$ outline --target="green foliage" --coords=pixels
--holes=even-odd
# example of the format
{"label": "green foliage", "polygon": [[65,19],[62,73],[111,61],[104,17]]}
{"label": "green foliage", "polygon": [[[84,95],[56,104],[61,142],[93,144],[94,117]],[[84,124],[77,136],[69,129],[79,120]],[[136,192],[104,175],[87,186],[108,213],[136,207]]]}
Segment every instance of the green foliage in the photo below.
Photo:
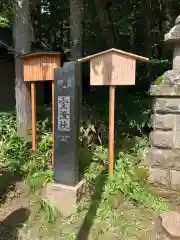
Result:
{"label": "green foliage", "polygon": [[85,169],[85,178],[89,184],[93,186],[95,182],[97,177],[103,172],[107,165],[108,161],[108,150],[102,146],[97,146],[94,150],[92,154],[92,158],[90,164],[91,165],[86,168],[88,169]]}
{"label": "green foliage", "polygon": [[52,182],[53,176],[53,172],[50,170],[45,171],[39,170],[41,171],[36,171],[31,175],[27,176],[26,181],[26,182],[28,186],[30,191],[32,192],[36,192],[44,187],[47,183]]}
{"label": "green foliage", "polygon": [[140,205],[158,212],[160,211],[160,212],[168,209],[167,205],[164,200],[156,197],[149,193],[147,188],[138,181],[137,176],[134,171],[135,167],[132,155],[123,152],[119,154],[116,166],[114,177],[108,184],[106,189],[107,191],[106,195],[107,194],[117,194],[120,192],[128,199],[132,201],[136,204]]}
{"label": "green foliage", "polygon": [[44,218],[43,219],[49,223],[53,224],[54,223],[55,223],[58,218],[59,214],[59,213],[55,206],[50,202],[45,199],[43,199],[43,198],[36,195],[36,199],[33,204],[33,208],[35,208],[36,212],[36,214],[42,215],[40,216]]}
{"label": "green foliage", "polygon": [[160,85],[162,83],[163,79],[163,75],[161,76],[160,76],[155,80],[155,84],[158,85]]}
{"label": "green foliage", "polygon": [[[104,189],[102,201],[99,211],[100,216],[108,216],[112,210],[110,203],[112,196],[116,196],[120,194],[120,193],[135,204],[141,206],[143,206],[151,210],[159,212],[166,210],[168,206],[164,200],[160,198],[153,196],[148,190],[146,183],[145,185],[148,175],[148,171],[146,168],[138,167],[138,165],[142,159],[147,150],[147,140],[142,138],[136,138],[133,142],[133,147],[125,149],[118,154],[115,169],[115,173],[113,178],[108,180],[103,189]],[[87,180],[93,188],[96,182],[99,177],[105,177],[102,174],[107,167],[107,159],[108,151],[101,146],[96,148],[93,154],[92,162],[86,172],[85,176]]]}
{"label": "green foliage", "polygon": [[6,27],[9,27],[9,20],[6,18],[0,15],[0,27],[4,27],[2,28]]}
{"label": "green foliage", "polygon": [[[37,153],[32,153],[31,148],[31,144],[30,144],[17,136],[16,133],[15,117],[13,113],[4,113],[0,115],[0,133],[1,137],[0,146],[0,155],[1,157],[0,162],[7,170],[13,174],[18,174],[25,177],[29,178],[33,178],[37,179],[37,173],[39,174],[44,171],[49,169],[49,164],[51,153],[51,142],[52,142],[50,133],[48,136],[47,130],[44,126],[45,122],[42,122],[42,128],[40,140],[38,147]],[[50,172],[47,171],[48,177]]]}

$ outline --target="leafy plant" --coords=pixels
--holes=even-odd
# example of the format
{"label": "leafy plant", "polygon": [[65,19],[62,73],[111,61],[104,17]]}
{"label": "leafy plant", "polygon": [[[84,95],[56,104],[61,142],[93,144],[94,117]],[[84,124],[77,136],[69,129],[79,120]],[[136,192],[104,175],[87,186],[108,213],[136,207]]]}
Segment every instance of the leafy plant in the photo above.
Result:
{"label": "leafy plant", "polygon": [[9,27],[9,20],[6,18],[0,15],[0,27]]}
{"label": "leafy plant", "polygon": [[[126,198],[134,202],[135,204],[144,206],[155,211],[163,211],[168,209],[168,206],[164,199],[159,198],[154,196],[150,193],[148,192],[148,188],[143,184],[139,182],[139,177],[137,176],[136,167],[137,160],[136,159],[137,156],[132,156],[134,155],[124,152],[120,152],[117,161],[115,169],[115,172],[114,176],[107,184],[104,195],[105,199],[108,199],[109,194],[110,195],[115,195],[121,192]],[[147,175],[147,170],[146,172],[146,177]]]}
{"label": "leafy plant", "polygon": [[40,171],[41,172],[35,171],[34,174],[27,176],[26,180],[27,186],[28,184],[29,189],[31,192],[35,192],[39,190],[43,187],[48,183],[52,182],[53,176],[53,172],[50,170],[46,170],[48,171],[42,171],[44,172]]}
{"label": "leafy plant", "polygon": [[41,215],[44,219],[45,220],[49,223],[55,223],[59,215],[59,213],[55,206],[50,202],[45,199],[41,198],[43,197],[36,196],[37,198],[38,199],[34,202],[33,206],[36,208],[36,212],[40,214],[41,214]]}
{"label": "leafy plant", "polygon": [[155,80],[155,84],[158,85],[160,85],[162,83],[163,79],[163,75],[161,76],[160,76]]}

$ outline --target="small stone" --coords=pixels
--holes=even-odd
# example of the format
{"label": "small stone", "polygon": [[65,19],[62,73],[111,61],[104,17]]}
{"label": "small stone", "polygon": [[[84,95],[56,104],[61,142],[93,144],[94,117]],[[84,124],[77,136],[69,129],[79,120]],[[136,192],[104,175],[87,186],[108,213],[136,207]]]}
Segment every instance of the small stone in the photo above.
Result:
{"label": "small stone", "polygon": [[175,211],[169,211],[171,212],[166,212],[161,214],[160,217],[162,220],[162,224],[163,228],[167,231],[170,236],[175,237],[180,237],[180,213],[179,213]]}
{"label": "small stone", "polygon": [[180,15],[176,18],[175,23],[175,25],[179,25],[180,23]]}

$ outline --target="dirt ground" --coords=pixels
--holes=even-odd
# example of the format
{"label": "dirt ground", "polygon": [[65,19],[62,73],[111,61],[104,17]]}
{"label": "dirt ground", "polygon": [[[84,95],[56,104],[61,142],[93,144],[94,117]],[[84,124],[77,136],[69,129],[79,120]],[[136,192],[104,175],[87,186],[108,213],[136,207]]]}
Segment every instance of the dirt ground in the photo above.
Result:
{"label": "dirt ground", "polygon": [[[82,240],[93,240],[100,239],[107,240],[114,240],[118,239],[125,240],[137,240],[135,239],[144,240],[162,240],[169,239],[161,227],[160,221],[157,216],[143,209],[134,207],[129,203],[121,203],[112,218],[102,222],[94,216],[91,218],[92,213],[88,211],[70,219],[66,219],[60,218],[56,224],[47,225],[40,215],[36,214],[31,204],[31,197],[27,194],[24,182],[17,182],[14,188],[11,187],[5,197],[1,197],[0,214],[0,240],[41,240],[62,240],[69,240],[73,239]],[[159,190],[155,193],[168,198],[172,200],[171,202],[175,201],[177,207],[177,194],[165,192]]]}

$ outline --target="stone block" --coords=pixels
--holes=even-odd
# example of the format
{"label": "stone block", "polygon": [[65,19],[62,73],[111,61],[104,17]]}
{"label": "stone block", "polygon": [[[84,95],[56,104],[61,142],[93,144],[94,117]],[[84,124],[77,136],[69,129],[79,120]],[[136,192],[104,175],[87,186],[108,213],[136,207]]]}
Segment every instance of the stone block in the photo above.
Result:
{"label": "stone block", "polygon": [[178,70],[170,70],[168,71],[167,71],[164,73],[163,78],[162,84],[171,85],[176,85],[176,86],[180,85],[180,71]]}
{"label": "stone block", "polygon": [[171,188],[172,190],[176,190],[179,191],[180,189],[180,171],[174,170],[170,170],[170,178]]}
{"label": "stone block", "polygon": [[180,115],[175,115],[175,117],[173,123],[174,126],[173,127],[174,141],[174,148],[179,149],[180,149]]}
{"label": "stone block", "polygon": [[150,144],[155,147],[169,149],[173,148],[174,145],[173,140],[173,132],[169,131],[164,131],[159,130],[151,132],[150,137]]}
{"label": "stone block", "polygon": [[152,166],[156,166],[164,168],[179,169],[180,171],[180,150],[175,150],[177,149],[172,150],[164,149],[154,148],[150,148],[145,159],[143,164],[145,165]]}
{"label": "stone block", "polygon": [[180,15],[176,18],[175,23],[175,25],[179,25],[180,23]]}
{"label": "stone block", "polygon": [[168,96],[172,97],[176,96],[179,97],[180,95],[180,86],[178,85],[166,85],[166,84],[162,82],[162,84],[158,85],[153,84],[152,86],[151,84],[150,90],[149,92],[151,96],[157,96],[168,97]]}
{"label": "stone block", "polygon": [[[173,57],[173,71],[176,70],[180,70],[180,47],[179,42],[178,44],[174,46]],[[180,83],[179,84],[180,81],[177,81],[176,84],[179,85]]]}
{"label": "stone block", "polygon": [[176,43],[180,41],[180,25],[175,25],[166,35],[165,33],[164,41],[167,42],[172,43]]}
{"label": "stone block", "polygon": [[48,184],[45,188],[43,192],[43,196],[55,206],[59,211],[62,215],[67,217],[74,213],[75,213],[76,209],[77,203],[81,200],[85,193],[84,192],[86,188],[86,185],[84,180],[83,180],[80,182],[75,186],[70,186],[59,184]]}
{"label": "stone block", "polygon": [[180,213],[175,211],[168,211],[170,212],[165,212],[160,214],[160,217],[162,221],[162,225],[163,227],[169,235],[171,238],[172,239],[176,239],[176,240],[180,238]]}
{"label": "stone block", "polygon": [[150,168],[149,171],[149,176],[148,181],[153,184],[156,184],[161,185],[167,188],[169,188],[170,184],[170,180],[169,171],[168,169],[154,168]]}
{"label": "stone block", "polygon": [[153,129],[171,130],[173,129],[173,127],[174,115],[172,114],[167,114],[163,115],[159,114],[154,114],[152,118],[152,121]]}
{"label": "stone block", "polygon": [[153,108],[154,112],[159,113],[180,113],[180,98],[156,98],[155,102],[154,100],[154,104]]}

